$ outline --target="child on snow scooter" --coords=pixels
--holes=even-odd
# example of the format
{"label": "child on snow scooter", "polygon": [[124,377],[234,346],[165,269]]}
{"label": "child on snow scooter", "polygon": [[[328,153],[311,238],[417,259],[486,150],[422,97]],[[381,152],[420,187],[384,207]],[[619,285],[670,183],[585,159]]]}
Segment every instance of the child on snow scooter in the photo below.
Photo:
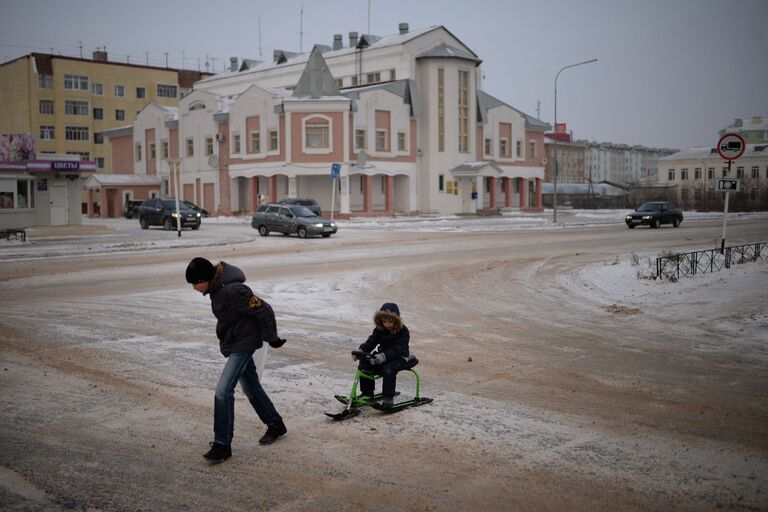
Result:
{"label": "child on snow scooter", "polygon": [[[397,373],[408,366],[410,332],[401,320],[399,307],[394,303],[385,303],[374,315],[375,326],[372,333],[365,342],[359,346],[359,350],[371,354],[371,358],[362,358],[352,352],[353,359],[359,361],[358,369],[382,376],[382,397],[380,405],[386,408],[392,408],[395,394]],[[360,389],[364,398],[372,398],[375,390],[375,381],[371,379],[360,379]]]}

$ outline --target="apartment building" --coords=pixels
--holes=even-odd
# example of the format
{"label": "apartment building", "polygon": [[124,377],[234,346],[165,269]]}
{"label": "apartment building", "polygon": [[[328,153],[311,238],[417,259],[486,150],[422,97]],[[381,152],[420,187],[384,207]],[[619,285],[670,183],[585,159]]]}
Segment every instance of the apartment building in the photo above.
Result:
{"label": "apartment building", "polygon": [[91,59],[39,53],[33,53],[0,65],[0,134],[29,133],[35,136],[38,156],[54,154],[73,155],[87,161],[94,161],[98,172],[109,173],[109,145],[104,143],[103,131],[131,124],[135,119],[136,113],[149,104],[176,106],[181,97],[192,90],[192,84],[207,75],[196,71],[165,68],[109,61],[107,51],[95,51]]}
{"label": "apartment building", "polygon": [[[260,200],[275,201],[286,196],[313,196],[326,212],[332,209],[340,215],[471,214],[503,208],[541,209],[541,184],[544,174],[544,132],[551,127],[482,91],[481,59],[445,27],[440,26],[410,31],[407,24],[400,24],[398,33],[384,37],[350,32],[348,47],[337,33],[331,46],[315,45],[311,53],[298,55],[276,49],[271,62],[232,59],[231,70],[196,82],[192,93],[180,100],[177,111],[153,105],[143,108],[130,128],[106,132],[114,146],[113,161],[132,162],[134,175],[156,177],[156,189],[140,193],[175,195],[178,168],[180,196],[222,214],[253,210]],[[108,191],[95,185],[90,188],[93,201],[108,201]],[[112,195],[124,200],[136,192],[116,185]],[[339,163],[339,179],[331,179],[331,165]]]}
{"label": "apartment building", "polygon": [[768,143],[768,116],[759,115],[743,118],[736,118],[732,124],[724,128],[719,131],[719,136],[729,133],[739,133],[744,139],[746,144],[763,144]]}
{"label": "apartment building", "polygon": [[749,209],[764,209],[768,204],[768,143],[762,144],[748,144],[744,154],[730,165],[718,153],[715,147],[696,147],[659,159],[660,170],[658,184],[674,188],[677,201],[683,208],[699,209],[721,198],[723,193],[716,190],[716,180],[724,178],[739,180],[739,192],[730,199],[732,209],[740,210]]}

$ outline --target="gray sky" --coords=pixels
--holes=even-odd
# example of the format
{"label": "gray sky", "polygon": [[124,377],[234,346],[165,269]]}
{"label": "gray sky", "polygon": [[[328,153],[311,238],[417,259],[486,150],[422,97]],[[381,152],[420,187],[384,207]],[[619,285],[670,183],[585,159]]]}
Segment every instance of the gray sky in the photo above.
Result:
{"label": "gray sky", "polygon": [[[37,51],[79,56],[81,43],[86,57],[97,47],[106,46],[111,60],[147,63],[164,66],[166,53],[171,67],[203,68],[207,56],[215,59],[215,69],[219,72],[231,56],[259,58],[259,18],[261,29],[261,57],[270,60],[273,49],[300,50],[309,51],[314,43],[332,44],[333,33],[343,33],[346,45],[349,31],[368,32],[370,2],[370,32],[377,35],[396,34],[399,22],[407,22],[412,29],[443,25],[482,58],[486,92],[534,116],[540,99],[540,118],[552,124],[554,117],[554,79],[561,67],[597,57],[598,62],[564,71],[558,80],[558,122],[566,122],[576,138],[651,146],[684,148],[717,143],[718,130],[730,124],[736,116],[768,115],[768,0],[550,0],[542,3],[505,0],[219,0],[215,2],[192,0],[26,0],[4,3],[0,24],[0,57],[3,61]],[[300,38],[300,9],[303,4],[303,38]]]}

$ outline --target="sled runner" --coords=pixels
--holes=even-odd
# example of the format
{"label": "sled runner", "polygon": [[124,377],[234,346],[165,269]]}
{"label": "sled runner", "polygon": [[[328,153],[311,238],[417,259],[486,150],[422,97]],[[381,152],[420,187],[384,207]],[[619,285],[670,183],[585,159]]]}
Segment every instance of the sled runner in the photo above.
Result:
{"label": "sled runner", "polygon": [[[361,411],[361,407],[369,406],[379,411],[387,413],[393,413],[401,411],[407,408],[420,406],[432,402],[433,398],[420,397],[420,375],[413,369],[418,363],[418,359],[412,354],[406,365],[401,371],[409,370],[415,377],[415,398],[396,402],[390,407],[380,405],[381,394],[376,394],[371,397],[366,397],[357,394],[360,379],[368,379],[373,380],[380,379],[381,375],[368,371],[357,369],[349,396],[335,395],[336,399],[348,406],[339,413],[324,413],[335,421],[342,421],[358,415]],[[356,350],[352,353],[360,359],[370,359],[371,355],[365,352]],[[401,395],[397,391],[396,396]]]}

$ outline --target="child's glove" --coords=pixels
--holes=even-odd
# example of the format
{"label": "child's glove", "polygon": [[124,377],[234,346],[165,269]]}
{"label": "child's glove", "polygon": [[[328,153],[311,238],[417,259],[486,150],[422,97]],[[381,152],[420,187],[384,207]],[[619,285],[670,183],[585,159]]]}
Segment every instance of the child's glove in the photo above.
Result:
{"label": "child's glove", "polygon": [[384,353],[378,353],[374,355],[373,355],[370,360],[370,364],[375,365],[379,365],[385,362],[386,361],[386,357]]}

